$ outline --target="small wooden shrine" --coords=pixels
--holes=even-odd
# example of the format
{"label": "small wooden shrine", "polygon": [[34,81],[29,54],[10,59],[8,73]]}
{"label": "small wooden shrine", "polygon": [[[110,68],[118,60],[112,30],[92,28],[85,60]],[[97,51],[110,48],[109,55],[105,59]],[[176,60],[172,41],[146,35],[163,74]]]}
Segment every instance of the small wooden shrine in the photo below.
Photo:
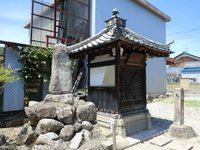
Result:
{"label": "small wooden shrine", "polygon": [[109,127],[109,118],[115,117],[117,120],[117,126],[118,134],[125,135],[130,134],[145,129],[150,128],[150,116],[148,111],[146,108],[146,60],[148,56],[155,57],[168,57],[170,53],[169,49],[169,45],[166,45],[152,41],[141,36],[126,28],[126,21],[118,16],[118,11],[113,9],[113,14],[110,19],[106,21],[106,28],[96,35],[75,45],[68,47],[70,58],[83,58],[87,60],[88,64],[88,97],[89,101],[94,102],[98,109],[98,119],[99,123],[106,127]]}

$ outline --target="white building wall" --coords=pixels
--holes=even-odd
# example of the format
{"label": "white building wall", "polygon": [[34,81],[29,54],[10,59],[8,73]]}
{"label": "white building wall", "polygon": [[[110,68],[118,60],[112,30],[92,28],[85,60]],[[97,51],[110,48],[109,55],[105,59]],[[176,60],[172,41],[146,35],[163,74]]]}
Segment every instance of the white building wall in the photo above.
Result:
{"label": "white building wall", "polygon": [[[158,42],[165,43],[166,41],[166,28],[165,21],[161,18],[140,5],[135,2],[132,0],[90,0],[92,1],[91,10],[92,15],[91,16],[91,35],[93,36],[104,28],[105,28],[105,24],[104,21],[110,18],[112,14],[112,9],[117,8],[120,13],[120,16],[125,19],[127,19],[127,27],[133,31],[145,37],[153,40]],[[147,94],[151,93],[152,97],[160,94],[164,94],[166,91],[166,62],[165,58],[154,58],[152,59],[148,59],[147,64],[147,78],[146,76],[147,82]]]}
{"label": "white building wall", "polygon": [[198,72],[192,72],[194,73],[190,72],[192,73],[184,73],[182,74],[182,78],[184,78],[195,79],[196,81],[194,82],[199,83],[200,83],[200,73]]}
{"label": "white building wall", "polygon": [[[14,82],[10,83],[8,83],[4,84],[4,92],[3,107],[3,111],[12,111],[23,110],[24,108],[24,88],[23,90],[24,81],[25,80],[21,79]],[[10,48],[5,48],[5,66],[7,69],[8,65],[11,65],[12,69],[19,69],[23,67],[18,61],[19,57],[18,58],[18,53],[17,51]]]}

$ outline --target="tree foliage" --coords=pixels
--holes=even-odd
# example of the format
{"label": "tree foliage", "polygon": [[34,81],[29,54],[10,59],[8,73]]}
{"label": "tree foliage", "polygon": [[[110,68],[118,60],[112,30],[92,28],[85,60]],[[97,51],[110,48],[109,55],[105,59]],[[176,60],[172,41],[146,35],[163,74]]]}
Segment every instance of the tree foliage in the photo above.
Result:
{"label": "tree foliage", "polygon": [[52,53],[52,49],[50,48],[32,47],[26,47],[21,49],[19,54],[20,58],[20,60],[19,61],[24,65],[24,69],[23,67],[22,71],[25,82],[33,81],[35,80],[47,78],[49,79],[50,77],[51,67]]}
{"label": "tree foliage", "polygon": [[19,79],[20,78],[16,73],[19,71],[17,69],[13,70],[10,65],[6,68],[2,65],[0,65],[0,83],[2,84],[6,83],[10,83]]}

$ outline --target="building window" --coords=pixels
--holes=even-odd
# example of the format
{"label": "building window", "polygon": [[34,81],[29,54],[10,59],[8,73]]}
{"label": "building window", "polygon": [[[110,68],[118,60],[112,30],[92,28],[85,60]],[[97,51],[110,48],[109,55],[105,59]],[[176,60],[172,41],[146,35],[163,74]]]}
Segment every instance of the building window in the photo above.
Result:
{"label": "building window", "polygon": [[76,43],[85,39],[89,37],[89,0],[67,0],[69,1],[64,1],[64,2],[60,4],[60,7],[65,13],[60,12],[59,24],[58,37],[66,38],[67,39],[73,43],[70,43],[69,41],[68,45],[70,45]]}
{"label": "building window", "polygon": [[[33,45],[42,46],[46,46],[46,42],[47,40],[49,44],[54,44],[58,42],[66,43],[68,45],[74,44],[83,40],[84,40],[89,37],[89,32],[90,4],[90,0],[61,0],[63,1],[56,0],[54,2],[56,1],[56,8],[55,10],[54,4],[50,4],[39,0],[34,0],[32,6],[33,10],[32,11],[32,17],[30,25],[31,30],[30,37],[31,35],[30,41]],[[48,36],[51,38],[47,39],[47,37]],[[56,13],[54,13],[55,11],[56,9]]]}

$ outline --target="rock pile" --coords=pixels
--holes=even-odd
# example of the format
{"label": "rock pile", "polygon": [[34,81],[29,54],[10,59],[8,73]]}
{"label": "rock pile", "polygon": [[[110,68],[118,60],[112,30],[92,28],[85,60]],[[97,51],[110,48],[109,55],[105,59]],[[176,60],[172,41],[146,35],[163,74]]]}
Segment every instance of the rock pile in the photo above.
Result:
{"label": "rock pile", "polygon": [[86,150],[84,149],[91,150],[95,149],[108,150],[112,150],[112,143],[106,143],[106,138],[102,134],[98,124],[96,124],[96,108],[93,103],[82,100],[78,100],[78,98],[71,94],[66,94],[54,95],[50,94],[41,102],[29,102],[29,107],[25,107],[26,114],[29,118],[29,123],[24,124],[17,137],[13,140],[9,140],[9,137],[5,137],[4,135],[0,134],[0,149],[15,149],[26,150],[30,149],[37,150],[47,150],[51,149],[62,150]]}
{"label": "rock pile", "polygon": [[17,143],[23,143],[26,145],[33,145],[32,148],[36,150],[41,149],[77,149],[86,143],[86,142],[91,140],[93,136],[92,131],[95,125],[97,113],[96,112],[96,106],[91,102],[86,102],[83,100],[77,100],[77,98],[74,98],[73,94],[64,94],[56,95],[50,94],[41,102],[32,102],[34,101],[29,102],[29,107],[25,107],[25,112],[30,120],[29,124],[25,124],[22,130],[18,136]]}
{"label": "rock pile", "polygon": [[[95,138],[103,137],[95,124],[97,115],[95,106],[93,103],[78,99],[77,97],[86,98],[86,91],[73,94],[69,93],[72,91],[72,78],[71,65],[66,45],[62,44],[58,44],[54,46],[52,63],[51,72],[51,78],[49,88],[49,92],[53,93],[46,96],[42,102],[29,102],[29,107],[25,107],[25,112],[29,119],[31,123],[25,125],[19,134],[14,144],[23,145],[28,145],[34,150],[66,150],[64,149],[70,150],[79,149],[83,146],[88,142],[92,142]],[[101,145],[100,147],[105,147],[105,149],[109,149],[109,146],[103,146],[106,144],[101,144],[99,139],[96,146]],[[3,143],[5,142],[4,137],[0,137],[0,142]],[[91,145],[89,149],[94,149]]]}

